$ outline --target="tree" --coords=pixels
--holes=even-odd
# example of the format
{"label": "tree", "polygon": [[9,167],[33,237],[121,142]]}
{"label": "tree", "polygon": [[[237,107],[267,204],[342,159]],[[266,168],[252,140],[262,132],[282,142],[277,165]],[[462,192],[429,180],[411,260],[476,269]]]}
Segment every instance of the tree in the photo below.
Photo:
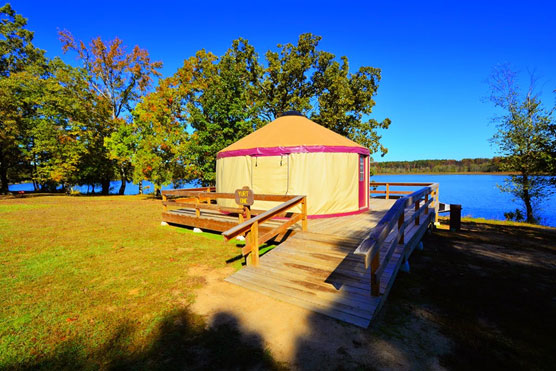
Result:
{"label": "tree", "polygon": [[29,91],[21,86],[26,77],[41,75],[45,63],[44,52],[32,45],[33,33],[25,28],[27,20],[12,9],[10,5],[6,4],[0,8],[0,193],[7,193],[9,180],[8,174],[18,170],[23,170],[27,165],[24,151],[28,144],[26,140],[29,127],[28,118],[35,108],[33,103],[25,98]]}
{"label": "tree", "polygon": [[155,91],[149,94],[138,104],[133,112],[135,129],[133,135],[137,147],[132,160],[134,170],[133,178],[136,183],[146,179],[154,184],[156,196],[160,193],[161,186],[191,177],[187,172],[189,168],[187,159],[188,149],[188,134],[186,130],[187,125],[182,111],[183,107],[180,101],[180,97],[187,94],[189,84],[178,85],[173,77],[171,77],[160,81]]}
{"label": "tree", "polygon": [[85,158],[95,155],[94,146],[90,128],[105,117],[107,110],[95,101],[96,95],[88,87],[86,71],[72,67],[62,62],[59,58],[55,58],[47,65],[47,72],[43,79],[36,80],[37,88],[31,89],[33,93],[30,98],[36,106],[36,114],[29,118],[32,122],[32,127],[29,132],[29,139],[32,143],[27,153],[34,169],[33,176],[33,181],[51,189],[62,183],[68,192],[73,185],[86,183],[83,174]]}
{"label": "tree", "polygon": [[[215,165],[217,152],[252,132],[264,123],[260,116],[262,105],[258,95],[257,85],[261,78],[261,67],[257,61],[257,55],[254,48],[244,39],[240,39],[234,41],[231,46],[222,57],[218,59],[210,53],[200,52],[189,63],[192,67],[192,94],[187,95],[187,119],[194,131],[189,144],[190,160],[196,171],[193,175],[204,185],[215,184]],[[186,83],[182,77],[181,82]],[[184,75],[182,70],[179,75]]]}
{"label": "tree", "polygon": [[202,50],[184,62],[184,66],[173,75],[176,85],[173,89],[183,89],[178,98],[180,110],[187,116],[187,122],[192,133],[188,140],[189,164],[193,170],[186,172],[192,177],[187,180],[199,180],[203,185],[214,184],[216,153],[237,140],[276,118],[285,111],[296,110],[303,112],[320,124],[352,139],[370,148],[371,152],[386,153],[376,129],[389,127],[390,119],[379,122],[369,118],[375,103],[373,98],[377,91],[380,78],[380,70],[372,67],[362,67],[354,74],[350,74],[346,57],[339,63],[333,54],[318,50],[319,37],[304,33],[299,38],[297,45],[288,44],[278,45],[279,51],[267,51],[266,56],[266,67],[260,64],[255,49],[244,39],[236,39],[223,56],[219,57]]}
{"label": "tree", "polygon": [[387,129],[391,122],[388,118],[380,122],[369,118],[375,103],[373,99],[377,92],[382,70],[373,67],[361,66],[355,74],[350,74],[348,58],[344,56],[339,63],[332,53],[318,50],[318,44],[322,37],[302,33],[299,37],[297,45],[287,44],[278,46],[279,52],[268,51],[266,54],[267,64],[264,74],[260,98],[264,105],[266,118],[271,121],[285,111],[294,110],[306,113],[316,122],[369,148],[372,153],[380,152],[384,156],[388,150],[381,144],[377,129]]}
{"label": "tree", "polygon": [[[88,74],[90,87],[98,94],[100,100],[105,100],[110,110],[110,116],[100,132],[108,154],[107,161],[114,161],[122,182],[119,193],[124,194],[126,182],[131,179],[131,156],[133,148],[122,149],[128,144],[133,144],[131,140],[122,136],[132,131],[119,128],[130,124],[132,110],[141,97],[149,90],[153,77],[160,76],[159,70],[162,66],[162,62],[151,62],[148,52],[136,46],[128,54],[122,41],[116,37],[113,41],[105,42],[99,37],[93,39],[88,46],[82,41],[77,41],[69,31],[60,31],[60,37],[64,53],[70,50],[76,52]],[[103,193],[108,193],[109,180],[103,179]],[[114,137],[108,140],[113,135]]]}
{"label": "tree", "polygon": [[[530,223],[537,223],[538,219],[535,213],[534,208],[537,203],[553,191],[549,186],[554,179],[549,176],[554,159],[554,145],[556,141],[554,129],[553,110],[549,111],[544,108],[539,97],[534,91],[534,80],[532,76],[528,92],[522,97],[517,81],[518,75],[506,65],[496,67],[490,77],[489,83],[491,92],[490,99],[495,105],[503,110],[503,114],[495,118],[497,131],[492,140],[504,157],[500,167],[502,171],[518,172],[517,176],[512,174],[499,189],[510,193],[523,202],[525,209],[525,220]],[[520,210],[507,214],[511,216],[518,216],[522,214]]]}

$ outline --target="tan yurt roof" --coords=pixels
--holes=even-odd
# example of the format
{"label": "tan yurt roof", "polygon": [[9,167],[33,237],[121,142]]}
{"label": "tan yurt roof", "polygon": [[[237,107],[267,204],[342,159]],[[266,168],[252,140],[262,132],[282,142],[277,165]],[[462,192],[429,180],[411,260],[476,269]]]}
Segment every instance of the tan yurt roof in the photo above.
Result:
{"label": "tan yurt roof", "polygon": [[225,157],[249,155],[261,155],[265,156],[296,152],[354,152],[369,155],[368,149],[351,140],[320,125],[297,113],[289,113],[282,116],[220,151],[218,157]]}

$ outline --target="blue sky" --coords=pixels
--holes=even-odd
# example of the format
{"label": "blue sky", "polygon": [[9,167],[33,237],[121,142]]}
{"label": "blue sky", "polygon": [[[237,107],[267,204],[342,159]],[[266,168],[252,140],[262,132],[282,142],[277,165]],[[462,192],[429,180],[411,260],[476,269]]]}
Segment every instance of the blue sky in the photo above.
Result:
{"label": "blue sky", "polygon": [[[492,68],[498,63],[510,63],[526,77],[528,71],[535,71],[540,78],[539,88],[546,103],[552,105],[556,101],[552,92],[556,88],[556,28],[554,19],[556,7],[552,2],[526,1],[392,2],[315,1],[309,2],[283,1],[279,2],[185,1],[28,1],[10,1],[15,10],[29,19],[28,28],[35,31],[35,45],[46,50],[49,57],[62,56],[57,29],[68,29],[79,39],[88,40],[97,36],[108,39],[118,36],[130,47],[136,44],[149,50],[152,59],[164,61],[163,76],[172,75],[186,58],[203,48],[220,55],[240,36],[249,40],[260,54],[280,43],[295,43],[299,34],[307,32],[322,36],[321,49],[349,58],[351,72],[364,65],[382,68],[382,78],[373,115],[375,119],[392,118],[392,126],[383,133],[383,142],[389,149],[389,154],[380,160],[401,160],[482,157],[492,157],[496,152],[487,141],[495,131],[490,119],[496,114],[492,105],[483,101],[489,90],[486,81]],[[62,58],[70,63],[76,63],[72,54]]]}

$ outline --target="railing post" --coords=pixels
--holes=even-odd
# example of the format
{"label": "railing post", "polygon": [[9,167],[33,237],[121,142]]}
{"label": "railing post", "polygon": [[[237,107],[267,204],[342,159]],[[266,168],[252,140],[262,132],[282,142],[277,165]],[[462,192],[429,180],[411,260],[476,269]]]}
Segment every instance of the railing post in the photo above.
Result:
{"label": "railing post", "polygon": [[380,255],[379,251],[377,249],[377,251],[373,258],[372,257],[371,266],[371,296],[375,296],[375,297],[380,295],[380,279],[377,277],[376,272],[379,267]]}
{"label": "railing post", "polygon": [[250,237],[251,247],[251,262],[252,266],[258,266],[259,262],[259,255],[258,234],[258,221],[255,221],[252,226],[251,229]]}
{"label": "railing post", "polygon": [[250,206],[244,206],[244,211],[246,215],[246,219],[250,219],[251,217],[251,213]]}
{"label": "railing post", "polygon": [[[428,192],[426,195],[425,193],[425,206],[428,202],[429,196]],[[429,206],[428,205],[425,209],[424,213],[427,214],[428,214],[429,210]]]}
{"label": "railing post", "polygon": [[387,182],[386,187],[386,199],[389,199],[389,185]]}
{"label": "railing post", "polygon": [[199,197],[195,197],[195,209],[196,217],[200,217],[200,213],[199,202],[200,202]]}
{"label": "railing post", "polygon": [[168,208],[166,204],[164,203],[168,200],[167,199],[166,195],[162,194],[163,208],[163,212],[167,212]]}
{"label": "railing post", "polygon": [[415,220],[415,225],[419,225],[420,223],[420,216],[418,212],[420,203],[420,200],[417,200],[415,203],[415,213],[417,213]]}
{"label": "railing post", "polygon": [[438,186],[435,192],[435,198],[436,196],[435,205],[435,224],[439,223],[438,222],[439,203],[439,188]]}
{"label": "railing post", "polygon": [[[398,220],[398,230],[400,230],[404,222],[405,216],[405,210],[402,210],[402,212]],[[399,242],[400,244],[404,244],[404,231],[402,231],[400,235]]]}
{"label": "railing post", "polygon": [[302,201],[302,231],[306,232],[308,228],[307,213],[307,208],[306,197],[304,197]]}

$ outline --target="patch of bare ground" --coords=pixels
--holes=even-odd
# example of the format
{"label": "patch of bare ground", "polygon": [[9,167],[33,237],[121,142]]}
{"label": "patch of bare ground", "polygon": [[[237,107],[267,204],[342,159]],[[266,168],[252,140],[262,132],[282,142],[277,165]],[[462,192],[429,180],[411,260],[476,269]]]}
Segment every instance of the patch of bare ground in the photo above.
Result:
{"label": "patch of bare ground", "polygon": [[202,267],[191,268],[188,274],[203,276],[207,284],[199,289],[192,310],[206,318],[211,328],[220,326],[227,321],[223,313],[230,313],[234,325],[247,340],[254,335],[281,365],[294,369],[502,369],[550,369],[556,362],[553,350],[555,327],[556,299],[553,286],[556,281],[556,255],[554,244],[556,230],[525,227],[492,225],[485,223],[464,223],[461,231],[456,233],[441,229],[424,238],[425,250],[415,252],[410,260],[411,273],[400,273],[385,306],[368,329],[362,329],[236,286],[223,280],[233,269],[216,270]]}

